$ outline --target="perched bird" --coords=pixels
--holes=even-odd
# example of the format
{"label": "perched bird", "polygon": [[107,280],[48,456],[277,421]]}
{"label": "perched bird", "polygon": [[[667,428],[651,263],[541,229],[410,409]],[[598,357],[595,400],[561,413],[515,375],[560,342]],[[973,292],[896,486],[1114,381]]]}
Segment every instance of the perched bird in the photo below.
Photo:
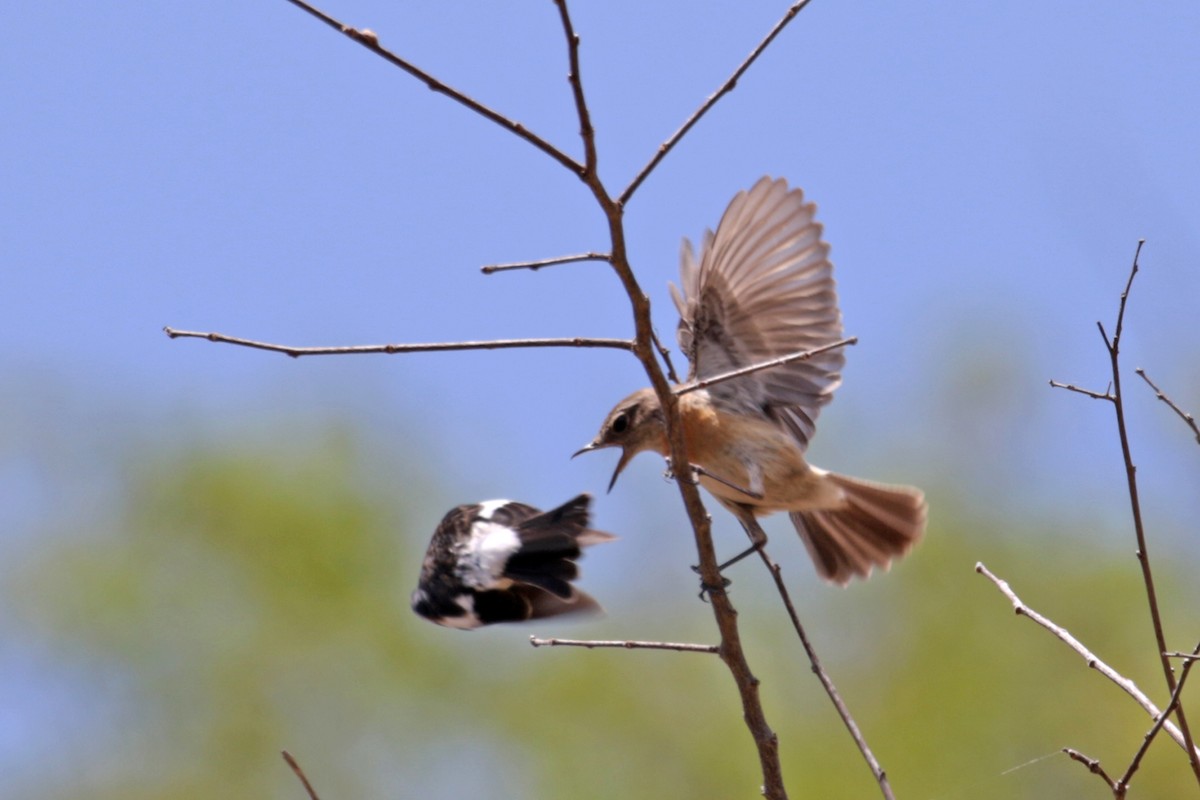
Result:
{"label": "perched bird", "polygon": [[[819,412],[840,384],[844,349],[836,348],[810,358],[759,371],[680,395],[679,410],[690,459],[701,484],[738,517],[787,511],[822,578],[844,585],[853,577],[868,577],[873,567],[887,568],[921,539],[927,518],[923,493],[916,488],[887,485],[840,475],[809,465],[804,456]],[[833,344],[843,337],[828,245],[821,240],[822,226],[815,221],[815,204],[805,201],[802,191],[766,177],[733,198],[714,233],[706,232],[698,264],[689,240],[684,240],[681,257],[681,288],[669,287],[680,316],[677,341],[690,363],[689,383],[794,353]],[[595,439],[575,454],[616,446],[622,450],[608,490],[634,455],[647,450],[669,455],[662,406],[649,387],[633,393],[613,407]]]}
{"label": "perched bird", "polygon": [[433,535],[424,560],[417,588],[410,597],[413,610],[419,615],[443,626],[470,629],[501,622],[511,622],[601,609],[593,598],[570,584],[579,575],[576,563],[583,547],[616,539],[613,535],[588,528],[590,495],[583,494],[546,513],[527,504],[501,499],[459,506],[447,513]]}

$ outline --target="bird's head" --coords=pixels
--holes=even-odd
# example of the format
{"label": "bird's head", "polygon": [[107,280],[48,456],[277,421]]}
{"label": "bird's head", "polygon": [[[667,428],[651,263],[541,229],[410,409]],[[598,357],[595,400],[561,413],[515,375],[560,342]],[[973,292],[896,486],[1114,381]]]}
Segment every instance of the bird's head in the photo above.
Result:
{"label": "bird's head", "polygon": [[610,447],[620,447],[622,452],[608,487],[610,492],[618,476],[633,457],[642,451],[653,450],[666,455],[667,449],[664,416],[657,396],[652,388],[645,388],[630,395],[618,403],[608,415],[594,440],[573,454],[572,458],[583,453]]}

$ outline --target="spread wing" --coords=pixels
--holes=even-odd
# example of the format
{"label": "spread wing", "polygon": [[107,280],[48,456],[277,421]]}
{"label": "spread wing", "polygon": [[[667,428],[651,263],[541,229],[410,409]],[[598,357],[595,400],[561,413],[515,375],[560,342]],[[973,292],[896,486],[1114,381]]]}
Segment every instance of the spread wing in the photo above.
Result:
{"label": "spread wing", "polygon": [[[799,351],[820,347],[842,339],[842,326],[827,244],[821,240],[822,226],[815,221],[815,204],[806,201],[800,188],[788,190],[786,180],[763,177],[747,192],[739,192],[725,212],[715,233],[706,232],[698,265],[690,243],[685,238],[681,256],[681,288],[669,287],[681,317],[677,340],[690,363],[689,380],[701,379]],[[829,401],[840,382],[844,356],[840,348],[804,361],[799,361],[714,385],[708,390],[715,404],[739,413],[766,413],[794,434],[804,448],[813,434],[820,407]]]}

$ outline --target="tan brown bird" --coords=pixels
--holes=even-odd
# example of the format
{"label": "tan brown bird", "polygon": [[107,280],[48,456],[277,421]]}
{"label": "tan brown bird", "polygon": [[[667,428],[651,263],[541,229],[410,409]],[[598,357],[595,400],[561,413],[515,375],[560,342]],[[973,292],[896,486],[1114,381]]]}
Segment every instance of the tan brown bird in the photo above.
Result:
{"label": "tan brown bird", "polygon": [[[842,347],[809,358],[770,368],[683,394],[678,403],[689,455],[701,484],[737,516],[787,511],[822,578],[843,585],[855,576],[866,578],[875,567],[886,569],[922,538],[928,509],[922,492],[913,487],[887,485],[836,474],[810,465],[804,456],[819,412],[841,383]],[[822,227],[815,219],[815,206],[784,181],[765,177],[733,198],[714,233],[707,230],[698,263],[689,240],[684,240],[681,257],[681,288],[669,287],[679,313],[678,342],[690,364],[689,383],[801,351],[816,349],[842,339],[842,325],[828,245],[821,240]],[[647,450],[669,455],[663,411],[654,390],[646,387],[621,400],[609,414],[595,439],[575,454],[616,446],[622,449],[609,489],[634,455]]]}

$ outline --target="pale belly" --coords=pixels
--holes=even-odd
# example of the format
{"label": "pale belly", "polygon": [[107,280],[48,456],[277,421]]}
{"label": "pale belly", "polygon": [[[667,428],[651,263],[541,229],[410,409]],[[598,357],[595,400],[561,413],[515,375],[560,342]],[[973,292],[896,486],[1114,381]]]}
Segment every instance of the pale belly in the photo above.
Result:
{"label": "pale belly", "polygon": [[696,403],[682,409],[691,461],[715,477],[700,475],[700,484],[720,500],[750,506],[759,514],[838,507],[842,501],[840,489],[830,481],[824,480],[825,471],[808,465],[797,442],[788,432],[766,419],[726,414],[717,415],[705,404]]}

